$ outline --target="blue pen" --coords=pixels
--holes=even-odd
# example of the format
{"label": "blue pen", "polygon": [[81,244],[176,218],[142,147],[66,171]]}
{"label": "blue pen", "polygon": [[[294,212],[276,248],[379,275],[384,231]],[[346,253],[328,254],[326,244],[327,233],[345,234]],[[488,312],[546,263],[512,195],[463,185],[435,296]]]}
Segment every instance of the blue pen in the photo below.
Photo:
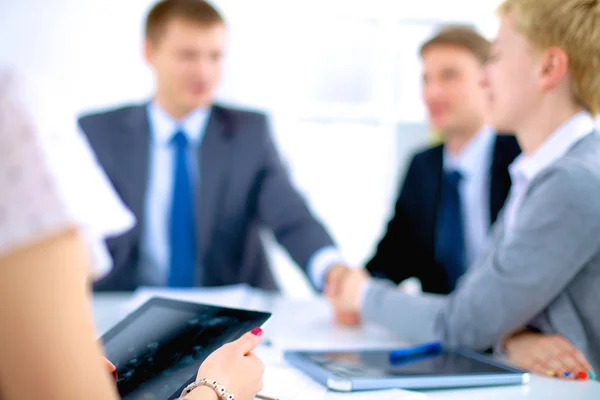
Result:
{"label": "blue pen", "polygon": [[442,344],[439,342],[433,342],[417,346],[399,349],[390,352],[390,360],[397,360],[413,356],[430,354],[434,354],[442,352],[443,348]]}

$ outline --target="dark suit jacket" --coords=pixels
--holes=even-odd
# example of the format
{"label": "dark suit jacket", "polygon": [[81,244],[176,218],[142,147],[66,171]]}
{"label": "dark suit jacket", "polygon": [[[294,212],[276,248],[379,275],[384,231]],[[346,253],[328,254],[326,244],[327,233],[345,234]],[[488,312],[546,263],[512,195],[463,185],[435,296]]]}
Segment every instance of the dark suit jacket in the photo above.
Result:
{"label": "dark suit jacket", "polygon": [[[284,246],[298,265],[305,269],[311,256],[322,247],[334,244],[331,237],[308,209],[305,201],[293,186],[281,162],[270,134],[266,115],[216,105],[212,107],[199,155],[200,187],[196,196],[197,206],[198,266],[204,268],[202,285],[215,286],[242,283],[265,289],[277,289],[268,264],[264,248],[259,236],[259,226],[267,226],[272,230],[278,242]],[[95,285],[95,290],[133,290],[140,284],[136,280],[140,257],[140,245],[145,223],[145,204],[149,164],[149,123],[145,104],[127,107],[82,117],[79,121],[109,178],[124,202],[136,216],[138,223],[131,231],[119,237],[108,240],[108,246],[114,261],[113,272]]]}
{"label": "dark suit jacket", "polygon": [[[386,233],[379,243],[375,254],[365,267],[374,276],[386,278],[398,283],[410,277],[416,277],[421,281],[423,291],[448,295],[449,290],[445,270],[435,259],[436,218],[440,199],[440,192],[443,169],[443,144],[415,155],[411,163],[395,206],[395,214],[388,224]],[[489,206],[490,222],[494,222],[507,197],[510,187],[510,176],[507,168],[521,151],[514,136],[497,135],[496,139],[491,169],[490,202]]]}

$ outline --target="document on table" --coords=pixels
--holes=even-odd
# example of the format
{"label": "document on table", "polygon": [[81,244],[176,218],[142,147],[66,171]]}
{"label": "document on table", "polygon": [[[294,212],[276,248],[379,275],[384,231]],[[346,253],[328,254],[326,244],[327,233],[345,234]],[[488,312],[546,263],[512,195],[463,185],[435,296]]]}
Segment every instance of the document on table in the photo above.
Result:
{"label": "document on table", "polygon": [[[331,308],[326,299],[322,298],[314,298],[312,299],[285,299],[275,303],[272,309],[273,315],[268,327],[265,331],[275,347],[280,349],[307,350],[338,350],[361,349],[401,348],[409,345],[389,331],[379,326],[370,324],[363,324],[359,326],[345,326],[335,323]],[[273,331],[276,335],[270,335]]]}
{"label": "document on table", "polygon": [[371,400],[423,400],[427,398],[424,394],[398,389],[378,391],[352,392],[346,393],[335,392],[329,391],[324,387],[288,364],[283,358],[281,352],[273,348],[262,346],[257,349],[256,353],[266,365],[266,369],[263,381],[264,383],[263,395],[280,400]]}

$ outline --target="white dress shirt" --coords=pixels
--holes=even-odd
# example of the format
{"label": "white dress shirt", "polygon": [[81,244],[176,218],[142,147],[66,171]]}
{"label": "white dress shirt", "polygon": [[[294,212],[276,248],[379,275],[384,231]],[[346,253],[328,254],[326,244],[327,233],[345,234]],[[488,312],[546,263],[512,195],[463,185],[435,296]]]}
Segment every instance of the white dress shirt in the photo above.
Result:
{"label": "white dress shirt", "polygon": [[131,228],[135,222],[133,215],[121,202],[95,158],[94,154],[84,136],[78,132],[75,119],[61,116],[53,102],[39,102],[43,94],[33,93],[26,84],[13,73],[0,70],[0,257],[11,252],[50,237],[72,227],[77,227],[87,240],[90,247],[92,277],[99,278],[108,272],[111,265],[110,257],[103,243],[106,237],[121,234]]}
{"label": "white dress shirt", "polygon": [[585,136],[593,132],[596,128],[593,117],[587,112],[580,112],[565,122],[550,135],[533,153],[528,155],[522,154],[515,159],[509,168],[512,182],[511,188],[505,209],[506,216],[505,231],[505,236],[510,235],[511,228],[514,224],[515,216],[530,183],[536,175],[562,156],[577,142]]}
{"label": "white dress shirt", "polygon": [[458,170],[464,178],[460,181],[459,188],[461,199],[465,244],[465,268],[469,267],[481,253],[486,243],[491,222],[490,217],[490,169],[492,165],[495,139],[495,134],[489,127],[485,127],[472,138],[458,155],[452,155],[447,152],[444,153],[444,170]]}
{"label": "white dress shirt", "polygon": [[208,109],[200,108],[194,111],[180,121],[173,118],[154,101],[147,106],[150,131],[150,149],[148,187],[145,208],[145,223],[141,247],[140,280],[144,285],[161,286],[165,285],[167,280],[170,256],[169,233],[169,223],[173,190],[173,176],[174,170],[173,163],[174,149],[170,142],[174,134],[180,129],[184,132],[188,140],[189,159],[188,163],[190,175],[194,181],[194,186],[198,188],[200,175],[198,153],[205,131],[207,122],[210,114]]}

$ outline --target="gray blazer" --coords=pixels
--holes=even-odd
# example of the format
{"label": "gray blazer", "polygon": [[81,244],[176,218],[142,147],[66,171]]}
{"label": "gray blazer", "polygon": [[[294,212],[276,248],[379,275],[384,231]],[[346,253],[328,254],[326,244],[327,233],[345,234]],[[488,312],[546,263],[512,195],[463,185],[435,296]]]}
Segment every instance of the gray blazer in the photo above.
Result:
{"label": "gray blazer", "polygon": [[464,276],[455,292],[449,296],[425,294],[418,296],[405,295],[387,281],[374,280],[369,284],[363,305],[364,316],[393,330],[406,339],[417,341],[441,340],[449,347],[489,348],[524,326],[529,325],[543,332],[559,334],[569,339],[587,358],[596,370],[600,370],[600,135],[588,135],[582,139],[564,155],[532,180],[517,214],[509,241],[504,239],[504,218],[502,214],[494,227],[486,253]]}
{"label": "gray blazer", "polygon": [[[331,237],[311,213],[304,199],[293,186],[282,164],[270,134],[267,118],[262,114],[214,105],[212,109],[199,155],[201,187],[197,199],[198,268],[203,267],[203,286],[215,286],[242,283],[269,290],[277,289],[259,235],[259,227],[265,226],[271,229],[279,243],[284,246],[298,265],[305,269],[311,256],[322,247],[334,244]],[[113,272],[95,285],[95,290],[133,290],[140,284],[136,280],[140,256],[140,244],[145,222],[144,215],[149,163],[149,128],[147,105],[143,104],[80,117],[79,122],[107,175],[126,205],[132,210],[138,221],[136,228],[121,236],[107,241],[114,263]]]}

